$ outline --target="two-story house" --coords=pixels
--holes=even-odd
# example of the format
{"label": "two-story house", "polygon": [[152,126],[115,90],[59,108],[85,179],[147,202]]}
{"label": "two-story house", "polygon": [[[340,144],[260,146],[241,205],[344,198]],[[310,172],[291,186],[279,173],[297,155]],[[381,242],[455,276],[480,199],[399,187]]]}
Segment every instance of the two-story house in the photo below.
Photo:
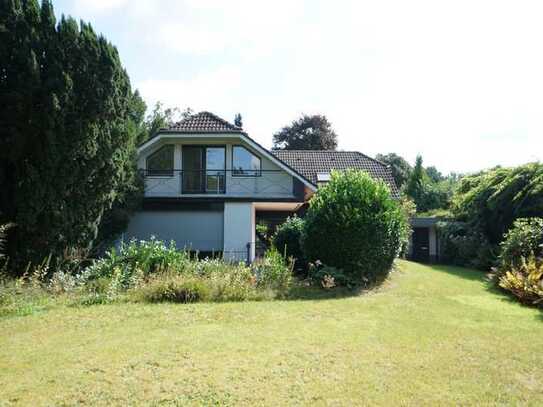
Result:
{"label": "two-story house", "polygon": [[390,185],[393,194],[398,195],[389,167],[358,152],[321,151],[269,151],[251,138],[240,128],[208,112],[202,112],[191,116],[166,129],[162,130],[138,148],[138,167],[145,176],[145,195],[142,209],[133,216],[122,238],[126,240],[131,238],[148,239],[151,235],[166,241],[174,240],[178,247],[208,253],[222,253],[226,259],[251,261],[255,257],[256,225],[259,219],[272,218],[283,219],[303,208],[321,183],[326,182],[332,169],[358,168],[368,171],[372,176],[382,179]]}

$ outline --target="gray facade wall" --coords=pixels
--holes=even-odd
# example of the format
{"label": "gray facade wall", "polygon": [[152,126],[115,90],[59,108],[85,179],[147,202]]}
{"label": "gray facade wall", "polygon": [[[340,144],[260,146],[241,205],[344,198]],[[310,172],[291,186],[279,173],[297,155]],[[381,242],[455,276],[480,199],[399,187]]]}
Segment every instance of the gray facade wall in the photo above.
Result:
{"label": "gray facade wall", "polygon": [[191,250],[208,251],[223,251],[223,230],[224,220],[223,211],[199,211],[140,211],[133,215],[130,221],[127,229],[123,235],[123,240],[126,241],[135,238],[139,240],[148,240],[152,235],[158,239],[166,242],[175,241],[178,249],[182,249],[186,248]]}

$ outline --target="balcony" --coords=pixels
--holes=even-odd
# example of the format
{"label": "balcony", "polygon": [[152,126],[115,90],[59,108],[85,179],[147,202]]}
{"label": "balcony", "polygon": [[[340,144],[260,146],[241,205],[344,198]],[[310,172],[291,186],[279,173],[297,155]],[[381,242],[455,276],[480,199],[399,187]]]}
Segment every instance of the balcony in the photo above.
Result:
{"label": "balcony", "polygon": [[155,171],[141,170],[145,183],[145,197],[171,197],[208,195],[237,197],[282,198],[294,198],[293,177],[281,170],[255,170],[242,173],[238,170],[207,170],[181,170]]}

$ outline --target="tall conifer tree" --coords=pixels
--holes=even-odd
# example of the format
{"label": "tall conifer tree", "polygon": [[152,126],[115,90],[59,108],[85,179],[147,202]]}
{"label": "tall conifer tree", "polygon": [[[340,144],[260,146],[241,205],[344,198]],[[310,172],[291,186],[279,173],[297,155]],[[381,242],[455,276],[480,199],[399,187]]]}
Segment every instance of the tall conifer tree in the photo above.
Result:
{"label": "tall conifer tree", "polygon": [[90,249],[95,241],[100,223],[116,202],[122,202],[126,194],[136,189],[135,158],[136,139],[144,114],[141,97],[133,93],[128,76],[121,64],[116,48],[102,36],[97,35],[89,24],[62,16],[57,25],[50,1],[44,0],[40,6],[36,0],[8,0],[0,2],[0,106],[0,180],[2,187],[0,210],[6,220],[15,222],[15,243],[10,254],[21,260],[39,260],[50,253],[61,254],[68,249]]}

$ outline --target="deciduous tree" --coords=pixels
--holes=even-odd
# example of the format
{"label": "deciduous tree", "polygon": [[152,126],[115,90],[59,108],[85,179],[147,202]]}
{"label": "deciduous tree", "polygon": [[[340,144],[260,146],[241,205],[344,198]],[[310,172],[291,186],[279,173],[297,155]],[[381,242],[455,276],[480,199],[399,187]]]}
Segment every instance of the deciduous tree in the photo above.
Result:
{"label": "deciduous tree", "polygon": [[293,121],[291,125],[284,127],[278,132],[273,135],[274,149],[299,150],[335,150],[337,146],[337,136],[330,123],[324,115],[303,115],[300,119]]}

